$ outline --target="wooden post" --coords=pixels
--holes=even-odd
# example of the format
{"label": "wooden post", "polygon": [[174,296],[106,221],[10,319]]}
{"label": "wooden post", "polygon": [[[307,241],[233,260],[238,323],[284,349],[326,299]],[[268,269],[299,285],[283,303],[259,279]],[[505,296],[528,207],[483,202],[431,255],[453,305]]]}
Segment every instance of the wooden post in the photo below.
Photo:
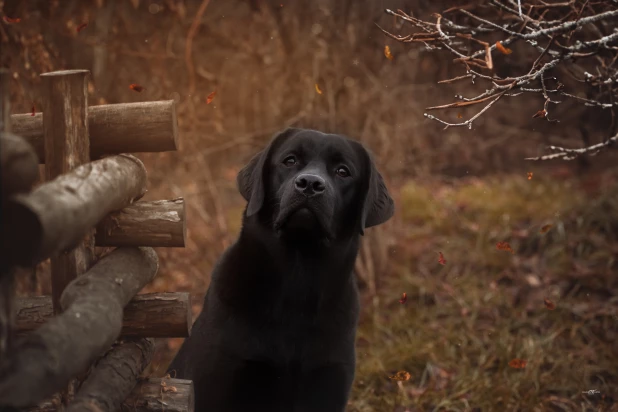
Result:
{"label": "wooden post", "polygon": [[[8,350],[12,333],[12,326],[13,318],[12,314],[13,300],[13,270],[5,264],[0,251],[0,364],[2,363]],[[10,132],[10,108],[8,84],[9,77],[9,73],[8,69],[0,68],[0,135]],[[0,186],[8,183],[3,174],[0,180]],[[0,205],[0,214],[4,208],[4,196],[2,196],[2,205]],[[0,187],[0,193],[4,192],[5,187]],[[0,174],[7,172],[4,170],[0,170]],[[3,166],[1,161],[0,166]]]}
{"label": "wooden post", "polygon": [[[90,71],[84,70],[72,70],[46,73],[41,75],[43,87],[43,122],[45,153],[45,161],[46,181],[52,180],[62,174],[69,172],[75,168],[90,161],[90,141],[88,131],[88,124],[87,79]],[[71,251],[51,259],[52,296],[55,314],[60,312],[60,296],[67,285],[78,276],[86,272],[91,265],[94,258],[94,231],[90,230],[81,244]]]}

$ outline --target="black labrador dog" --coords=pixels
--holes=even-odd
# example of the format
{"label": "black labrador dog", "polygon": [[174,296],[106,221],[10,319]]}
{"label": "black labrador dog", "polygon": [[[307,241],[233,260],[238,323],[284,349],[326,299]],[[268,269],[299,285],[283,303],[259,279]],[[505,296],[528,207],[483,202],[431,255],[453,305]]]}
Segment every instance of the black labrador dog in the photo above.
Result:
{"label": "black labrador dog", "polygon": [[342,136],[305,129],[290,128],[280,133],[238,173],[237,182],[241,194],[248,201],[239,238],[221,257],[214,270],[202,311],[193,326],[191,337],[187,338],[169,368],[171,376],[194,380],[195,410],[202,412],[282,411],[289,412],[344,412],[355,373],[355,337],[359,313],[359,300],[356,280],[352,273],[364,229],[386,222],[394,214],[394,205],[386,187],[369,154],[360,143]]}

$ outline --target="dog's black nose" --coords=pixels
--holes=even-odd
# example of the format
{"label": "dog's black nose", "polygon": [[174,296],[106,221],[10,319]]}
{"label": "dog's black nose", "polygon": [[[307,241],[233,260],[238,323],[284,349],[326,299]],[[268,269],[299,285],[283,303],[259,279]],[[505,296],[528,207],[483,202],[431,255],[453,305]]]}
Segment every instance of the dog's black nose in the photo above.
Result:
{"label": "dog's black nose", "polygon": [[301,174],[296,178],[295,183],[295,187],[298,192],[306,196],[311,196],[320,194],[325,191],[325,183],[324,179],[319,176],[311,174]]}

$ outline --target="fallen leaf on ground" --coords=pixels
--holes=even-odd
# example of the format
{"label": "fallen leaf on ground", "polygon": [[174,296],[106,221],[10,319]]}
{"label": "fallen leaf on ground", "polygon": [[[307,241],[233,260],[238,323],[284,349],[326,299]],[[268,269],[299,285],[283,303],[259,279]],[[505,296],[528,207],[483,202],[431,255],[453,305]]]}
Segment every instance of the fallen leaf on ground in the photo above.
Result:
{"label": "fallen leaf on ground", "polygon": [[143,87],[137,84],[132,84],[128,87],[131,89],[137,92],[141,92],[145,89]]}
{"label": "fallen leaf on ground", "polygon": [[514,254],[514,250],[513,250],[508,242],[499,242],[495,245],[498,250],[507,251],[512,252],[510,253]]}
{"label": "fallen leaf on ground", "polygon": [[445,265],[447,261],[445,259],[442,253],[443,252],[439,252],[439,256],[438,263],[442,264],[440,265]]}
{"label": "fallen leaf on ground", "polygon": [[399,303],[403,304],[406,303],[407,299],[407,295],[404,291],[402,294],[401,300],[400,298]]}
{"label": "fallen leaf on ground", "polygon": [[522,359],[515,358],[510,361],[508,365],[512,368],[517,369],[522,369],[526,367],[527,363],[527,361]]}
{"label": "fallen leaf on ground", "polygon": [[463,119],[463,115],[460,113],[458,113],[457,116],[457,118],[461,119],[462,117]]}
{"label": "fallen leaf on ground", "polygon": [[542,226],[539,232],[543,234],[548,232],[553,226],[553,224],[547,224],[543,226]]}
{"label": "fallen leaf on ground", "polygon": [[213,91],[207,96],[206,101],[207,104],[210,104],[213,100],[217,93],[217,91]]}
{"label": "fallen leaf on ground", "polygon": [[402,370],[400,371],[398,371],[395,375],[391,376],[389,376],[389,379],[399,381],[406,381],[410,379],[411,377],[410,373],[406,371]]}
{"label": "fallen leaf on ground", "polygon": [[322,94],[322,90],[320,89],[318,84],[316,83],[315,85],[315,89],[317,93],[321,95]]}
{"label": "fallen leaf on ground", "polygon": [[390,48],[387,44],[384,49],[384,54],[388,59],[392,61],[394,57],[391,52]]}
{"label": "fallen leaf on ground", "polygon": [[80,32],[88,26],[88,23],[83,23],[79,25],[76,30],[78,34]]}
{"label": "fallen leaf on ground", "polygon": [[528,180],[531,180],[533,176],[533,172],[527,172],[527,176]]}
{"label": "fallen leaf on ground", "polygon": [[544,303],[547,309],[549,310],[553,310],[556,308],[556,304],[552,301],[546,298],[544,299]]}
{"label": "fallen leaf on ground", "polygon": [[496,47],[497,50],[506,55],[508,55],[512,53],[512,51],[511,49],[506,47],[499,41],[495,43]]}

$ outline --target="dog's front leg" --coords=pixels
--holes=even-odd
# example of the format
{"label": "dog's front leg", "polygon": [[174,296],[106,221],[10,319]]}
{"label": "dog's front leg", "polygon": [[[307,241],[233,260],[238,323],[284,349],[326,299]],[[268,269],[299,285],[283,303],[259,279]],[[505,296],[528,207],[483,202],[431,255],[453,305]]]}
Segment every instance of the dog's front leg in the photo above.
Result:
{"label": "dog's front leg", "polygon": [[353,382],[355,365],[352,363],[339,363],[332,364],[308,371],[303,374],[299,382],[295,404],[294,412],[343,412],[346,406],[350,390]]}

